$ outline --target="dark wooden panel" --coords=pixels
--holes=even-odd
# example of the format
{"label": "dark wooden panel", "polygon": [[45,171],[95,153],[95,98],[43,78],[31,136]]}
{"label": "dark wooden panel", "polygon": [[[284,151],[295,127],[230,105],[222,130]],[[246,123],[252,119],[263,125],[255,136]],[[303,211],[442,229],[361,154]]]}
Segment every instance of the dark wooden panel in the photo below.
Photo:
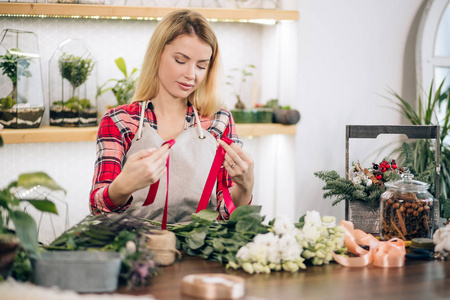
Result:
{"label": "dark wooden panel", "polygon": [[381,134],[404,134],[411,139],[434,139],[438,135],[436,135],[438,126],[434,125],[347,125],[348,129],[348,134],[347,138],[375,138]]}

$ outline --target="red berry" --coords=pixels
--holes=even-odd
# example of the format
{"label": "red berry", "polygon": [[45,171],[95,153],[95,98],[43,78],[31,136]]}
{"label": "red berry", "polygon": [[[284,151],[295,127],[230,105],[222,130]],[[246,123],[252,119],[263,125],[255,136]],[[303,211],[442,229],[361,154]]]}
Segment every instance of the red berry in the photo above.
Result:
{"label": "red berry", "polygon": [[383,166],[387,169],[391,169],[389,168],[391,167],[389,163],[387,163]]}
{"label": "red berry", "polygon": [[384,165],[380,167],[380,171],[384,173],[385,171],[386,173],[386,168]]}
{"label": "red berry", "polygon": [[381,180],[382,178],[382,174],[378,173],[377,174],[376,172],[375,177],[377,180]]}
{"label": "red berry", "polygon": [[398,168],[397,164],[393,163],[392,165],[392,169],[394,169],[394,170]]}

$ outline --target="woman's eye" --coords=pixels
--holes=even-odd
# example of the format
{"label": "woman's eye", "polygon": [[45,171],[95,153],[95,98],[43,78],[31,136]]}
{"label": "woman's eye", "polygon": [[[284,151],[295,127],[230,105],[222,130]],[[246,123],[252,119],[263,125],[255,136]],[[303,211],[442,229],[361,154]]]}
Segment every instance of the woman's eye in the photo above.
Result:
{"label": "woman's eye", "polygon": [[197,65],[198,68],[202,70],[205,70],[206,68],[206,66]]}
{"label": "woman's eye", "polygon": [[175,59],[178,64],[185,64],[185,62],[177,59]]}

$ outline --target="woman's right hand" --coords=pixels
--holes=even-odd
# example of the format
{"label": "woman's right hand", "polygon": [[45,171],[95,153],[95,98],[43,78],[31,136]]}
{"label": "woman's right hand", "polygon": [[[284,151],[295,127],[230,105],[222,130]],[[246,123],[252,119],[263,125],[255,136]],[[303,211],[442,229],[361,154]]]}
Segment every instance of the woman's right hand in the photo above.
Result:
{"label": "woman's right hand", "polygon": [[159,148],[145,149],[131,155],[127,160],[121,172],[111,184],[108,191],[111,201],[118,206],[122,206],[126,204],[132,193],[156,182],[166,173],[166,164],[169,153],[169,144],[165,144]]}

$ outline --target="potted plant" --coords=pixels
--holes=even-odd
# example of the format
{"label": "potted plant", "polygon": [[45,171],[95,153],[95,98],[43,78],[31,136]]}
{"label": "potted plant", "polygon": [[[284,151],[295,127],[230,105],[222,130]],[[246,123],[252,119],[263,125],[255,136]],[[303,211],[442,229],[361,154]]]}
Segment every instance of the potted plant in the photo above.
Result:
{"label": "potted plant", "polygon": [[231,86],[233,89],[233,95],[237,98],[237,102],[231,112],[236,123],[272,123],[272,109],[268,108],[261,107],[261,108],[256,107],[250,109],[246,108],[242,98],[242,89],[245,84],[249,78],[253,76],[252,70],[256,68],[254,65],[246,65],[242,68],[233,68],[227,76],[227,80],[226,84]]}
{"label": "potted plant", "polygon": [[[440,195],[434,195],[435,199],[439,199],[440,205],[440,214],[442,218],[450,219],[450,146],[447,140],[450,134],[450,87],[446,90],[443,89],[445,78],[434,92],[433,81],[425,100],[422,96],[423,91],[419,90],[418,105],[416,110],[404,99],[397,93],[391,90],[390,92],[394,99],[386,97],[389,101],[395,104],[402,113],[412,125],[440,125],[440,181],[439,185],[440,189]],[[435,154],[433,142],[430,140],[415,140],[409,143],[410,147],[412,148],[409,167],[412,173],[415,175],[425,172],[434,161]],[[394,153],[398,152],[402,153],[399,158],[407,160],[408,158],[404,153],[403,146],[394,151]],[[439,115],[439,111],[444,113]]]}
{"label": "potted plant", "polygon": [[44,104],[40,66],[39,55],[37,48],[37,37],[34,33],[10,29],[4,29],[0,35],[1,44],[0,47],[0,70],[4,76],[0,78],[0,95],[5,95],[0,97],[0,123],[9,128],[35,128],[39,127],[42,120],[42,116],[44,112]]}
{"label": "potted plant", "polygon": [[17,197],[15,192],[19,189],[29,191],[33,190],[39,186],[44,187],[50,191],[59,190],[63,190],[60,186],[55,183],[47,174],[40,172],[34,173],[24,173],[19,176],[18,180],[11,183],[5,188],[0,191],[0,276],[4,278],[8,276],[13,264],[16,250],[21,246],[29,255],[38,255],[38,251],[37,228],[36,223],[32,216],[25,211],[22,205],[23,200],[27,202],[42,212],[47,212],[57,214],[57,209],[53,202],[47,199],[47,197],[30,199]]}
{"label": "potted plant", "polygon": [[286,106],[280,106],[278,102],[278,99],[271,99],[264,105],[259,107],[264,107],[273,109],[273,123],[279,123],[285,125],[290,125],[298,123],[300,119],[300,114],[298,110],[291,109],[290,105]]}
{"label": "potted plant", "polygon": [[50,86],[49,90],[50,96],[50,125],[57,126],[80,127],[97,126],[97,115],[96,92],[97,88],[95,72],[96,62],[81,40],[65,40],[55,52],[50,60],[49,65],[50,78],[49,81]]}
{"label": "potted plant", "polygon": [[[135,67],[128,75],[127,67],[125,61],[122,57],[120,57],[114,60],[117,67],[122,73],[125,76],[121,79],[110,79],[98,88],[98,96],[99,96],[108,91],[112,91],[116,99],[116,104],[108,108],[120,106],[118,105],[128,104],[130,100],[133,96],[135,91],[137,80],[138,80],[137,73],[138,70]],[[112,83],[111,82],[115,84],[112,86],[106,87],[108,83]]]}

